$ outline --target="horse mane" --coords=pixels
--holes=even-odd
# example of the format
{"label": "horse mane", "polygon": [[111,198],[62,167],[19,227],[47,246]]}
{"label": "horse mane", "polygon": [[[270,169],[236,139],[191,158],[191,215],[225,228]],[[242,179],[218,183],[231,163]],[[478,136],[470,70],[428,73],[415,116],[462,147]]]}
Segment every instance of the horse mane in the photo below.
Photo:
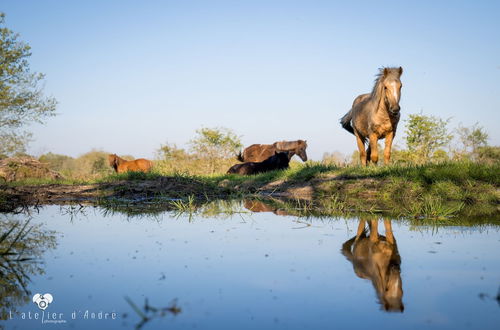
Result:
{"label": "horse mane", "polygon": [[294,141],[286,141],[276,142],[272,145],[278,150],[282,150],[287,151],[296,149],[298,147],[305,148],[308,146],[307,145],[306,141],[301,140],[298,140]]}

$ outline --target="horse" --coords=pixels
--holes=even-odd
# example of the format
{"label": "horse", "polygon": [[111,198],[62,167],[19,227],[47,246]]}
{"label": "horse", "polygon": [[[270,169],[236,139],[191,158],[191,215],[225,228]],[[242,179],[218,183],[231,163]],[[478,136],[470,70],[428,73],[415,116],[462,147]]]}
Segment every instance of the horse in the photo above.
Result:
{"label": "horse", "polygon": [[[389,164],[390,160],[392,144],[400,117],[400,102],[402,84],[400,78],[403,72],[402,66],[398,68],[382,68],[376,77],[375,84],[371,93],[359,95],[354,101],[351,110],[344,115],[340,121],[343,128],[355,135],[360,155],[361,164],[364,166],[369,162],[376,164],[378,161],[378,140],[385,138],[384,163]],[[368,138],[369,144],[365,152],[365,144]]]}
{"label": "horse", "polygon": [[275,154],[265,160],[261,162],[247,162],[233,165],[227,172],[228,174],[232,174],[249,175],[267,172],[272,170],[285,169],[289,167],[290,157],[288,152],[275,152]]}
{"label": "horse", "polygon": [[246,148],[241,152],[237,155],[237,159],[242,162],[261,162],[267,159],[275,154],[275,152],[288,152],[289,158],[290,160],[296,153],[304,162],[307,161],[307,153],[306,155],[307,142],[303,140],[298,140],[296,141],[286,141],[276,142],[270,145],[268,144],[254,144]]}
{"label": "horse", "polygon": [[128,161],[119,157],[115,154],[108,155],[108,159],[110,166],[114,169],[116,173],[122,173],[130,171],[139,172],[145,172],[145,173],[150,171],[153,165],[151,161],[142,158],[130,161]]}
{"label": "horse", "polygon": [[401,260],[393,233],[390,220],[385,219],[384,222],[386,236],[378,235],[378,220],[370,220],[369,225],[370,233],[367,237],[367,232],[365,226],[366,221],[362,219],[359,224],[356,236],[347,241],[343,244],[341,252],[353,265],[354,271],[358,277],[371,280],[377,294],[380,303],[385,311],[398,312],[404,312],[404,305],[402,301],[403,294],[400,268]]}

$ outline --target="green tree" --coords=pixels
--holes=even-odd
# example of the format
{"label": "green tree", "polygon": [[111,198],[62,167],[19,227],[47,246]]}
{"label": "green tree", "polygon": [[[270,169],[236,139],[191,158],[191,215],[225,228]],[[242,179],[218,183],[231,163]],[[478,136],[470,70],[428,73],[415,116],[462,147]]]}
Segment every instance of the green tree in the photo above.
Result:
{"label": "green tree", "polygon": [[[449,133],[448,128],[449,119],[445,120],[434,116],[426,116],[422,114],[410,114],[406,127],[406,143],[409,152],[407,156],[411,157],[410,161],[419,164],[429,162],[437,158],[441,161],[444,157],[442,147],[446,147],[453,137],[453,135]],[[436,153],[439,149],[440,151]]]}
{"label": "green tree", "polygon": [[200,158],[206,159],[211,173],[215,173],[216,164],[218,159],[226,159],[233,158],[242,146],[240,138],[231,129],[216,127],[218,128],[202,128],[196,131],[196,136],[190,143],[192,151]]}
{"label": "green tree", "polygon": [[478,160],[479,155],[478,152],[479,148],[487,145],[488,135],[483,127],[479,126],[476,122],[473,126],[469,127],[465,127],[460,124],[456,130],[460,141],[462,145],[462,151],[464,155],[469,155],[474,160]]}
{"label": "green tree", "polygon": [[156,153],[159,160],[184,160],[188,158],[189,158],[189,156],[185,150],[181,148],[178,148],[176,144],[172,144],[167,142],[165,145],[161,144],[159,149],[157,149]]}
{"label": "green tree", "polygon": [[57,101],[51,97],[45,97],[43,93],[43,74],[30,71],[28,59],[31,55],[31,47],[19,39],[19,35],[5,27],[5,14],[0,12],[0,142],[0,154],[12,154],[16,152],[24,152],[31,137],[30,133],[21,130],[23,126],[32,122],[43,123],[47,117],[55,115]]}

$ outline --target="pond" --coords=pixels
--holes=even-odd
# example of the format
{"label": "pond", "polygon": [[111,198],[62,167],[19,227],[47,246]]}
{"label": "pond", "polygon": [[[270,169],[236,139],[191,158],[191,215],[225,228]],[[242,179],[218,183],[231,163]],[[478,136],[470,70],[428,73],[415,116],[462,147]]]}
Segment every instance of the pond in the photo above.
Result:
{"label": "pond", "polygon": [[497,328],[500,323],[500,302],[497,297],[500,284],[500,227],[492,223],[473,226],[452,226],[420,225],[414,221],[389,219],[374,215],[355,218],[301,217],[254,202],[239,202],[222,211],[186,213],[164,212],[129,215],[96,207],[46,206],[33,211],[29,214],[1,215],[1,233],[11,232],[0,239],[4,252],[1,258],[2,301],[0,326],[9,329],[44,328],[101,329],[330,329],[335,328],[434,329]]}

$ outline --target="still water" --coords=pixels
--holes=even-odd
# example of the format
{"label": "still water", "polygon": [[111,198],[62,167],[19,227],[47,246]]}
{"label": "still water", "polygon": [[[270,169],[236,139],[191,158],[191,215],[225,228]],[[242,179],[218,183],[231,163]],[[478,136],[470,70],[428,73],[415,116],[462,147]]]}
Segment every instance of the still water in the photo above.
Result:
{"label": "still water", "polygon": [[[82,208],[48,206],[33,212],[20,240],[25,240],[21,254],[35,259],[15,262],[2,255],[1,327],[8,329],[90,329],[121,329],[141,327],[147,329],[358,329],[369,327],[376,329],[498,329],[500,324],[500,307],[497,296],[500,285],[500,227],[490,224],[473,227],[457,226],[419,226],[404,220],[392,220],[374,216],[361,218],[301,218],[281,212],[251,212],[241,204],[231,211],[220,214],[178,214],[167,212],[151,215],[129,216],[92,207]],[[27,215],[1,215],[2,234],[13,224],[26,224]],[[258,211],[273,211],[263,208],[252,208]]]}

